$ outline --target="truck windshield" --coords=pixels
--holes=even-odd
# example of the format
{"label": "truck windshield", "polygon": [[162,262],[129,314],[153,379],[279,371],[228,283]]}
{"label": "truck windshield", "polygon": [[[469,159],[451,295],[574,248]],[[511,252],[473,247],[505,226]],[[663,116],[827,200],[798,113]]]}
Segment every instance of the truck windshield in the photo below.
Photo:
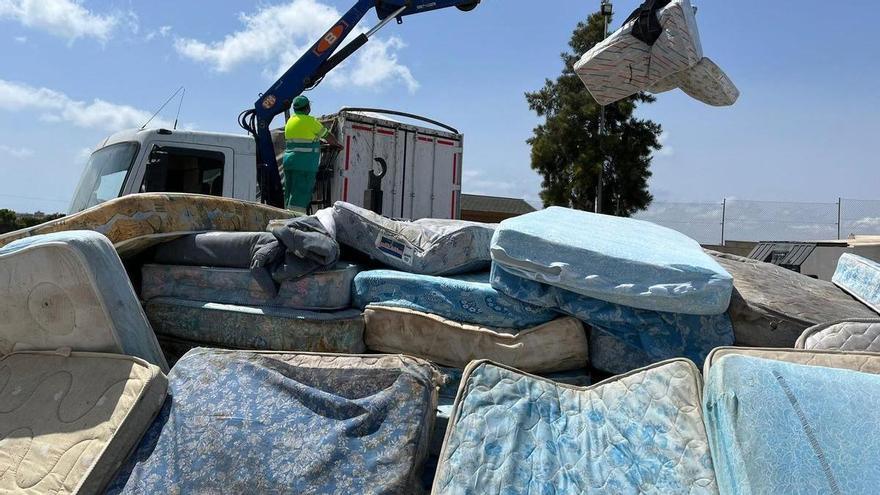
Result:
{"label": "truck windshield", "polygon": [[95,151],[91,156],[86,166],[70,207],[70,213],[75,213],[120,196],[128,173],[136,157],[140,145],[135,142],[126,142],[109,146]]}

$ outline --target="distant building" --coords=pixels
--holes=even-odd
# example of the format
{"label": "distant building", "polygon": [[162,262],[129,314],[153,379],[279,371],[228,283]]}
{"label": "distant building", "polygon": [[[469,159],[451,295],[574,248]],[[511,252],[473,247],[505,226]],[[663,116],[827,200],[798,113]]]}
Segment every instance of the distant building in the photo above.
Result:
{"label": "distant building", "polygon": [[464,220],[491,223],[497,223],[506,219],[536,211],[536,209],[523,199],[488,196],[465,194],[461,194],[461,218]]}

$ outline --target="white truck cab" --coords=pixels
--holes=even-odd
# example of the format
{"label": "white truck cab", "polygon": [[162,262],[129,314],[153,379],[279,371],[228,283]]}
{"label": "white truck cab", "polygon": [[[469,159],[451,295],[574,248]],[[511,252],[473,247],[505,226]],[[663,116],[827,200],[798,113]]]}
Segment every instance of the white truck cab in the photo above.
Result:
{"label": "white truck cab", "polygon": [[254,140],[248,136],[205,132],[156,129],[123,131],[110,136],[93,152],[82,175],[70,208],[70,214],[123,195],[150,192],[176,192],[214,195],[256,201],[256,150]]}
{"label": "white truck cab", "polygon": [[[388,111],[359,111],[344,109],[338,113],[321,118],[345,147],[342,151],[324,154],[313,201],[313,208],[326,207],[339,200],[366,207],[388,216],[400,218],[460,218],[460,203],[464,136],[451,127],[421,117],[404,114],[407,118],[425,121],[429,126],[400,122],[378,112],[401,113]],[[255,142],[251,136],[197,131],[146,129],[119,132],[104,140],[91,155],[75,192],[69,213],[74,213],[124,195],[154,192],[174,192],[212,195],[259,202]],[[276,149],[279,153],[279,164],[284,148],[283,132],[276,131]],[[376,174],[381,164],[385,169],[379,178]]]}

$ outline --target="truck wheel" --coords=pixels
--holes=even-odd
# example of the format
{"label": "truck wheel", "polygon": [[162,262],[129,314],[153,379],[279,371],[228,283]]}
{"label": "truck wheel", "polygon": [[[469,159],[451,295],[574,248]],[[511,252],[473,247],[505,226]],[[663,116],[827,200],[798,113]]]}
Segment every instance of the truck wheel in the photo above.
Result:
{"label": "truck wheel", "polygon": [[476,0],[476,1],[470,3],[459,5],[456,7],[460,10],[464,12],[468,12],[473,10],[473,9],[477,7],[480,2],[480,0]]}

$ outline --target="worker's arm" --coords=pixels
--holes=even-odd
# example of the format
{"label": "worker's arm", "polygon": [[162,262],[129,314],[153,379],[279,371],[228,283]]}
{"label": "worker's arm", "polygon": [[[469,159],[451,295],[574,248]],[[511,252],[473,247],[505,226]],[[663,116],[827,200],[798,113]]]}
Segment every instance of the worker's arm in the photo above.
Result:
{"label": "worker's arm", "polygon": [[343,148],[343,146],[335,135],[329,132],[325,135],[324,139],[326,143],[333,147],[339,148],[339,149]]}

